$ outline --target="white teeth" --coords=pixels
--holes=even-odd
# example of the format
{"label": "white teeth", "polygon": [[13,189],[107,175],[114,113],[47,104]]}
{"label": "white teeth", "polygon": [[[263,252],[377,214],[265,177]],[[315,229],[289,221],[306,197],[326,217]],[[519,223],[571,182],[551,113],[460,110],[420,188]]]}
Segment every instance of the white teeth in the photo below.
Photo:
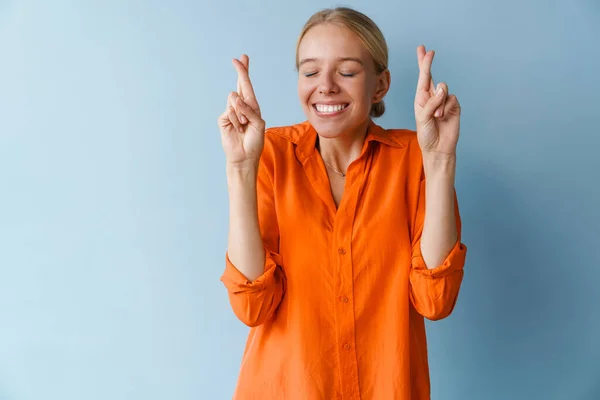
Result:
{"label": "white teeth", "polygon": [[316,109],[321,113],[331,113],[338,112],[342,110],[347,106],[342,104],[338,105],[330,105],[316,104]]}

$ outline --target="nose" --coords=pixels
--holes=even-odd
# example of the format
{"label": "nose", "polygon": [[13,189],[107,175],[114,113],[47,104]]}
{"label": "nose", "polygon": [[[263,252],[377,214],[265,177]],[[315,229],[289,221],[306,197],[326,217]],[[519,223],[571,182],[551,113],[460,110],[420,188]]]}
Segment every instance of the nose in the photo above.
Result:
{"label": "nose", "polygon": [[339,89],[336,82],[331,73],[324,73],[319,76],[320,79],[318,89],[321,94],[327,94],[336,93]]}

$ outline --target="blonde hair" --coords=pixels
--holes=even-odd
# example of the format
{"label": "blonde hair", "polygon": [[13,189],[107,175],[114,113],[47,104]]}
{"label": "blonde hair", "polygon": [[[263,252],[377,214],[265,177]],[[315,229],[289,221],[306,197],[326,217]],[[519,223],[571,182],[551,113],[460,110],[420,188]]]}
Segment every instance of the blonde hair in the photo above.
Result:
{"label": "blonde hair", "polygon": [[[344,27],[352,31],[359,39],[367,49],[373,60],[376,74],[380,74],[388,68],[388,49],[386,41],[379,27],[368,17],[364,14],[351,8],[343,7],[339,7],[331,9],[324,9],[312,15],[306,23],[303,28],[297,42],[296,53],[296,70],[299,66],[299,57],[298,52],[301,41],[309,30],[317,25],[329,23]],[[381,101],[372,105],[370,113],[371,117],[377,118],[383,115],[385,111],[385,105],[383,99]]]}

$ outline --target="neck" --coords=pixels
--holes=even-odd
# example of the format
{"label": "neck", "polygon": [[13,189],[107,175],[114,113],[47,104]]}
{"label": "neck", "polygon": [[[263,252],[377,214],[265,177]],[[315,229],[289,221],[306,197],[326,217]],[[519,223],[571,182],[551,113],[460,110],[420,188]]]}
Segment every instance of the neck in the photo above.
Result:
{"label": "neck", "polygon": [[351,131],[345,132],[333,138],[325,138],[318,135],[317,142],[317,148],[324,160],[340,171],[345,172],[350,163],[351,163],[360,156],[363,147],[370,121],[368,118],[367,121]]}

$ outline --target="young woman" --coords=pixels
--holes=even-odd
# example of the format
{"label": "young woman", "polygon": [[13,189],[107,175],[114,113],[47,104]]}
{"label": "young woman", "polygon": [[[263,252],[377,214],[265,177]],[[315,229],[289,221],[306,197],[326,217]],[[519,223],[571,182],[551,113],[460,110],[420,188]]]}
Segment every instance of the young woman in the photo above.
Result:
{"label": "young woman", "polygon": [[266,129],[249,77],[247,56],[232,61],[238,73],[238,91],[229,95],[227,109],[218,119],[226,159],[230,207],[230,222],[225,271],[222,278],[236,316],[251,327],[234,398],[246,399],[429,399],[430,390],[424,317],[435,321],[449,315],[454,308],[463,276],[466,248],[460,241],[461,225],[454,187],[460,106],[444,82],[434,86],[430,71],[434,53],[419,45],[417,55],[420,70],[414,101],[417,132],[403,129],[385,130],[371,120],[384,114],[383,99],[390,87],[387,44],[381,32],[371,19],[352,9],[338,8],[320,11],[310,18],[299,37],[297,48],[298,93],[307,121],[296,125]]}

